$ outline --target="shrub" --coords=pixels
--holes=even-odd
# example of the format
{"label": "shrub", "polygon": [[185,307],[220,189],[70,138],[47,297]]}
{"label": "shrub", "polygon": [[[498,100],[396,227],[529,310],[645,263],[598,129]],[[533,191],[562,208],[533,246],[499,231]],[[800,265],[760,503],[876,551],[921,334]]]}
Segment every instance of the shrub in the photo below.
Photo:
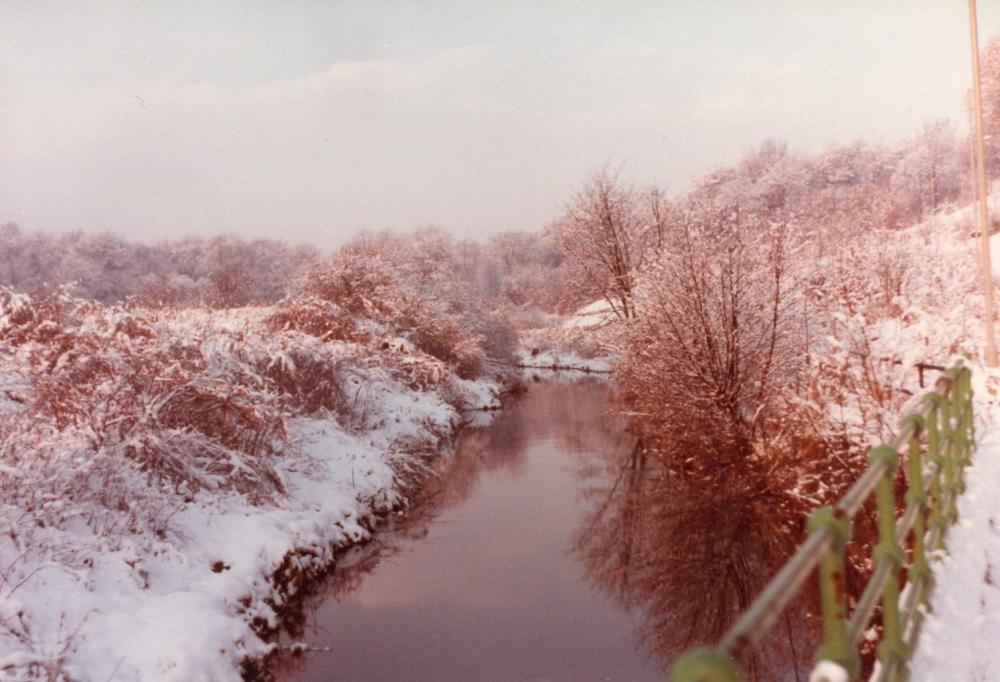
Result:
{"label": "shrub", "polygon": [[307,296],[296,298],[286,298],[278,304],[264,322],[266,327],[272,331],[281,331],[296,330],[318,338],[323,341],[338,340],[358,340],[359,336],[354,318],[345,311],[342,307],[331,301],[314,296]]}
{"label": "shrub", "polygon": [[513,326],[476,296],[472,286],[463,286],[453,245],[446,235],[436,230],[424,230],[403,238],[387,233],[364,236],[345,246],[338,254],[319,263],[301,280],[299,297],[272,316],[272,329],[297,328],[325,339],[359,340],[358,334],[341,321],[348,315],[364,315],[410,341],[419,349],[451,366],[463,378],[475,378],[483,373],[490,362],[512,363],[517,341]]}
{"label": "shrub", "polygon": [[324,259],[308,270],[300,283],[300,292],[306,295],[335,304],[352,315],[390,315],[397,310],[392,294],[396,289],[396,278],[392,262],[381,254],[374,243],[360,242],[346,247],[333,257]]}
{"label": "shrub", "polygon": [[250,343],[238,344],[232,351],[235,361],[242,364],[240,371],[247,374],[248,379],[262,381],[267,391],[276,395],[276,399],[283,409],[293,414],[311,414],[321,410],[343,412],[346,396],[343,387],[345,356],[341,349],[324,343],[311,335],[295,331],[286,331],[271,337],[253,336]]}
{"label": "shrub", "polygon": [[[32,395],[31,409],[17,415],[28,431],[37,431],[37,424],[50,423],[56,431],[77,433],[90,453],[115,456],[131,462],[153,482],[194,491],[206,488],[232,489],[258,501],[282,492],[282,484],[270,463],[286,434],[280,406],[265,377],[213,360],[209,335],[189,328],[178,334],[141,313],[78,303],[58,294],[36,302],[21,301],[17,310],[32,310],[33,315],[21,314],[16,337],[20,346],[14,359],[26,372]],[[7,447],[16,447],[16,441],[7,440]]]}

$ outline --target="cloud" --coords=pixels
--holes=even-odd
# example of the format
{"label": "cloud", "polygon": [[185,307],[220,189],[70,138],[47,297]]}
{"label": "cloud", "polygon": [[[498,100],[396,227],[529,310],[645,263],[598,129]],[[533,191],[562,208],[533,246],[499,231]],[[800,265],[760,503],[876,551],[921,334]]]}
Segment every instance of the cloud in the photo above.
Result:
{"label": "cloud", "polygon": [[[421,185],[395,171],[402,167],[416,176],[434,166],[432,146],[447,146],[470,103],[465,91],[490,51],[482,47],[442,50],[417,59],[339,62],[316,74],[244,88],[159,81],[120,82],[64,97],[16,103],[0,111],[0,153],[11,170],[0,182],[0,206],[13,219],[28,215],[34,228],[108,228],[155,240],[181,232],[228,231],[271,235],[275,232],[332,245],[360,227],[390,223],[409,227],[405,217],[378,205],[392,183],[394,195],[403,199]],[[477,104],[480,113],[489,105]]]}
{"label": "cloud", "polygon": [[[146,239],[227,231],[335,246],[358,228],[438,223],[469,236],[505,229],[531,229],[548,222],[589,171],[609,161],[623,164],[623,177],[640,185],[655,181],[677,190],[689,177],[736,158],[766,137],[786,138],[794,149],[861,137],[890,139],[911,134],[923,120],[959,111],[967,46],[954,46],[955,13],[874,10],[870,4],[770,3],[766,11],[722,2],[697,5],[651,3],[645,10],[613,8],[605,4],[523,12],[407,9],[384,12],[359,4],[339,13],[272,10],[246,20],[229,5],[192,23],[189,15],[160,7],[155,23],[143,12],[110,27],[95,17],[81,30],[62,20],[47,34],[54,62],[32,71],[40,53],[24,31],[0,27],[15,49],[0,60],[15,76],[0,98],[0,220],[13,219],[39,229],[109,229]],[[70,52],[58,50],[63,33],[73,38]],[[454,46],[455,35],[466,37],[474,46]],[[891,51],[883,48],[886,35],[897,39]],[[403,46],[384,50],[383,37]],[[189,42],[192,53],[175,54]]]}

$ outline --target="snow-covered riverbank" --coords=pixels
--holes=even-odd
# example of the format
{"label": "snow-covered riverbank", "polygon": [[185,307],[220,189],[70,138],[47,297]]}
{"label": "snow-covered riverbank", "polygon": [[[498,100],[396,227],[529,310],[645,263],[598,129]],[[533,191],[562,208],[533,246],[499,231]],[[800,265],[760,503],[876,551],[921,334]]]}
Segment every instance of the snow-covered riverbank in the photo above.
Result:
{"label": "snow-covered riverbank", "polygon": [[517,352],[516,361],[519,367],[527,369],[570,370],[588,373],[611,373],[619,354],[614,348],[619,345],[620,328],[606,302],[599,300],[566,316],[549,316],[545,325],[537,328],[521,330],[521,346]]}
{"label": "snow-covered riverbank", "polygon": [[[463,423],[464,409],[499,407],[500,379],[464,380],[397,338],[315,344],[315,338],[295,331],[258,334],[264,310],[234,322],[212,314],[188,313],[183,321],[136,317],[122,311],[92,310],[76,316],[72,332],[76,345],[96,328],[108,345],[101,360],[114,363],[127,350],[182,346],[205,362],[207,375],[189,381],[217,380],[239,415],[257,418],[275,408],[281,428],[267,431],[273,447],[255,464],[252,456],[233,447],[213,446],[208,455],[232,467],[228,477],[218,477],[210,467],[184,477],[152,474],[151,463],[132,460],[138,438],[169,445],[169,438],[223,437],[176,423],[168,430],[163,404],[172,398],[147,387],[112,386],[97,404],[103,410],[126,394],[125,416],[139,398],[150,398],[120,442],[93,425],[59,430],[35,423],[28,410],[46,384],[26,369],[34,341],[12,341],[17,324],[37,335],[47,324],[17,312],[26,299],[7,298],[1,321],[7,332],[2,377],[4,424],[21,429],[23,437],[5,440],[0,505],[0,679],[9,680],[239,680],[242,669],[272,651],[259,634],[276,625],[276,611],[346,546],[366,540],[378,516],[404,504],[403,491],[428,458],[446,450]],[[340,410],[293,410],[274,396],[278,382],[230,384],[236,362],[246,372],[252,350],[270,353],[277,338],[288,353],[268,360],[309,372],[300,350],[339,355],[336,377],[346,405]],[[183,404],[191,420],[208,399]],[[154,383],[171,375],[167,363],[149,378]],[[258,486],[227,485],[245,476]],[[150,324],[140,335],[129,325]],[[266,494],[259,481],[265,478],[273,484]],[[262,471],[246,473],[244,467],[258,465]],[[185,453],[166,453],[183,462]]]}
{"label": "snow-covered riverbank", "polygon": [[245,659],[261,657],[271,650],[254,631],[254,624],[276,626],[274,610],[311,575],[328,565],[337,550],[367,538],[375,516],[400,505],[400,472],[420,464],[416,455],[393,449],[402,438],[429,448],[444,447],[460,421],[456,412],[431,393],[396,393],[385,411],[386,427],[363,435],[350,434],[331,421],[303,419],[293,423],[294,445],[279,466],[289,493],[278,505],[257,507],[232,494],[190,503],[170,518],[161,540],[148,545],[137,539],[103,537],[82,527],[46,531],[46,544],[61,547],[60,556],[73,559],[64,563],[29,552],[21,558],[5,551],[5,625],[28,641],[8,640],[0,668],[11,679],[36,679],[40,671],[59,671],[75,680],[239,680],[239,666]]}

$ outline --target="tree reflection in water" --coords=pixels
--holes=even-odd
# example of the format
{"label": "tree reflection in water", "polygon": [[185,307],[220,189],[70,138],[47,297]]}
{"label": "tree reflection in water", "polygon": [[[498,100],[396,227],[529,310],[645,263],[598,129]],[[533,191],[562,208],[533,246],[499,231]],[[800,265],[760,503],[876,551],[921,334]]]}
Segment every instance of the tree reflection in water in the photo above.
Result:
{"label": "tree reflection in water", "polygon": [[[777,491],[789,489],[776,473],[742,466],[739,477],[723,470],[709,477],[703,472],[671,471],[629,431],[630,423],[619,411],[607,382],[589,379],[578,382],[545,381],[486,427],[467,431],[453,455],[440,459],[405,514],[392,517],[373,543],[348,553],[307,604],[285,622],[284,642],[301,640],[305,631],[323,629],[315,614],[321,603],[352,594],[379,564],[414,545],[408,540],[423,538],[443,511],[474,496],[481,483],[488,491],[487,472],[500,472],[505,479],[523,479],[523,495],[545,495],[547,490],[532,478],[527,453],[541,441],[552,441],[566,465],[579,476],[578,485],[568,487],[566,503],[577,501],[565,530],[569,555],[557,550],[554,554],[583,565],[586,582],[611,596],[619,609],[640,614],[644,646],[664,666],[686,647],[715,641],[754,597],[801,538],[803,511]],[[750,680],[806,679],[805,659],[813,651],[815,624],[801,603],[782,621],[760,657],[751,662]],[[279,677],[294,676],[304,661],[286,660],[271,668]],[[439,545],[438,551],[473,551],[465,547],[445,549]],[[522,547],[504,547],[505,552],[522,552]],[[490,537],[490,528],[482,528],[483,538]]]}
{"label": "tree reflection in water", "polygon": [[[794,550],[802,531],[801,514],[780,492],[781,488],[764,473],[750,469],[697,478],[669,469],[638,440],[624,456],[609,450],[595,455],[579,469],[589,509],[575,537],[574,549],[586,567],[589,579],[618,599],[624,608],[640,608],[647,614],[643,638],[648,647],[668,663],[690,646],[716,643]],[[816,647],[818,620],[806,614],[813,598],[809,597],[789,609],[755,658],[747,662],[749,680],[806,679],[810,654]]]}

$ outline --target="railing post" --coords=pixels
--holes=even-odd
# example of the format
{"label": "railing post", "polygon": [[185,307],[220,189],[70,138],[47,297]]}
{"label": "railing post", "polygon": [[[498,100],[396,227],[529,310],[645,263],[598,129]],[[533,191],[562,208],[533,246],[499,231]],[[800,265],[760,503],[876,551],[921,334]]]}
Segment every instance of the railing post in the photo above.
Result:
{"label": "railing post", "polygon": [[807,527],[810,534],[824,529],[828,529],[833,539],[828,549],[824,552],[819,565],[819,579],[823,626],[823,641],[815,656],[815,662],[832,661],[848,671],[851,680],[855,678],[859,667],[859,658],[847,634],[847,609],[845,563],[845,547],[851,536],[851,521],[841,512],[837,512],[831,505],[817,508],[810,516]]}
{"label": "railing post", "polygon": [[963,490],[964,488],[964,467],[971,464],[971,452],[974,441],[973,407],[972,403],[971,372],[966,368],[960,368],[958,374],[957,381],[959,392],[960,415],[958,427],[961,432],[961,455]]}
{"label": "railing post", "polygon": [[964,382],[963,384],[968,414],[968,422],[967,426],[968,430],[970,449],[974,446],[975,440],[975,429],[973,403],[974,392],[971,385],[971,370],[967,368],[963,368]]}
{"label": "railing post", "polygon": [[703,647],[691,650],[677,659],[671,669],[669,678],[670,682],[739,682],[742,678],[740,670],[734,661],[723,653],[715,649]]}
{"label": "railing post", "polygon": [[918,509],[913,526],[914,545],[912,562],[908,570],[908,580],[915,588],[917,579],[923,577],[927,582],[915,596],[917,603],[927,606],[927,597],[932,576],[926,557],[925,538],[926,533],[925,516],[928,504],[928,495],[924,488],[922,455],[920,443],[920,438],[925,426],[925,419],[919,413],[911,413],[903,419],[902,426],[912,425],[912,433],[908,442],[908,458],[907,465],[908,488],[905,499],[906,505],[917,505]]}
{"label": "railing post", "polygon": [[927,433],[927,460],[934,468],[930,483],[930,495],[929,505],[930,509],[929,526],[932,532],[938,529],[935,544],[929,549],[933,551],[942,548],[946,522],[943,507],[942,477],[944,466],[944,460],[941,449],[938,424],[940,407],[942,402],[942,396],[936,391],[927,392],[922,400],[928,404],[928,413],[925,421]]}
{"label": "railing post", "polygon": [[[966,406],[964,399],[964,372],[960,365],[956,365],[949,369],[946,375],[951,381],[950,397],[951,427],[951,439],[954,446],[953,455],[955,493],[952,500],[952,504],[957,504],[957,497],[965,491],[964,472],[967,461],[968,424],[965,416]],[[955,516],[957,519],[957,510]]]}
{"label": "railing post", "polygon": [[883,636],[877,650],[879,659],[883,666],[889,667],[894,661],[905,662],[906,650],[902,640],[899,611],[899,569],[903,562],[903,553],[897,541],[895,531],[895,499],[893,489],[893,475],[897,466],[899,455],[891,446],[883,444],[873,449],[868,459],[872,465],[884,464],[884,474],[879,478],[876,488],[876,492],[879,538],[874,555],[876,565],[888,563],[889,576],[883,592],[882,605]]}
{"label": "railing post", "polygon": [[[956,455],[955,430],[952,417],[952,403],[953,395],[951,393],[942,399],[940,409],[940,434],[943,462],[944,487],[947,500],[943,512],[947,527],[951,525],[957,520],[957,497],[959,493],[959,485],[957,481],[956,466],[958,459]],[[950,390],[954,389],[953,382]]]}

